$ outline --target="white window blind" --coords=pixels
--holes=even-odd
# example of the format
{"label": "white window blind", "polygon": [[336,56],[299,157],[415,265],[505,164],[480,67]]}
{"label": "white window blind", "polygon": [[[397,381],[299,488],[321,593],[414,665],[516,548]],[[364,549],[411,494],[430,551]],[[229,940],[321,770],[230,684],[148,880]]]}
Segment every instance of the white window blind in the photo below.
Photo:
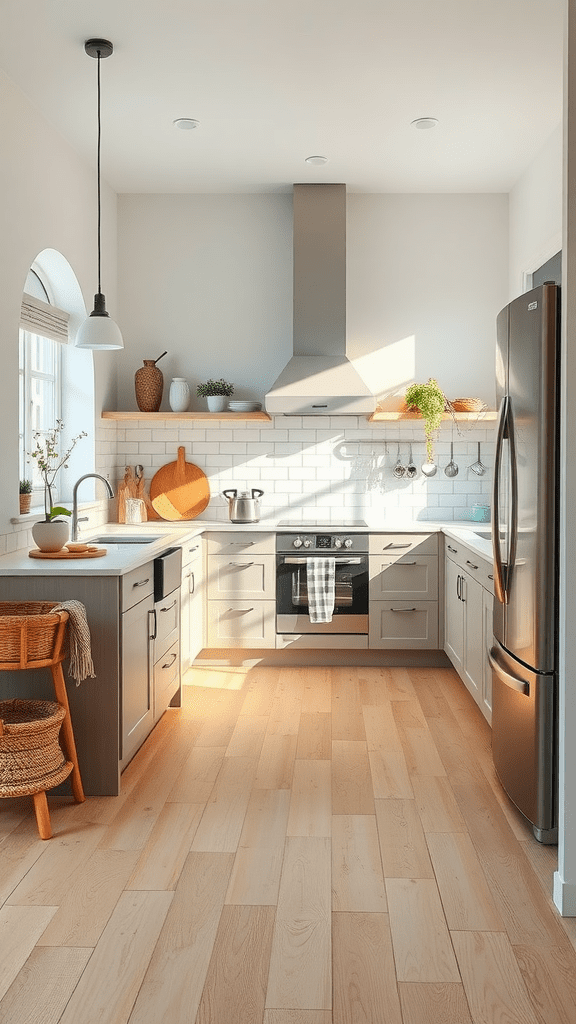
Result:
{"label": "white window blind", "polygon": [[29,294],[24,292],[22,301],[20,322],[23,329],[32,333],[63,343],[68,343],[68,325],[69,317],[68,313]]}

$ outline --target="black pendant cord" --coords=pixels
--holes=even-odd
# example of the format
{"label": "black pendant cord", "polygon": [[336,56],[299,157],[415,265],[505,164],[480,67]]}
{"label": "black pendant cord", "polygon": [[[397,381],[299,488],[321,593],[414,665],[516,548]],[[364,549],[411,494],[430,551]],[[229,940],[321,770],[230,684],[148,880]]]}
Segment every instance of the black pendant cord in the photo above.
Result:
{"label": "black pendant cord", "polygon": [[97,123],[98,127],[97,136],[97,247],[98,269],[98,293],[101,294],[101,192],[100,169],[101,139],[101,97],[100,74],[101,53],[98,49],[97,64]]}

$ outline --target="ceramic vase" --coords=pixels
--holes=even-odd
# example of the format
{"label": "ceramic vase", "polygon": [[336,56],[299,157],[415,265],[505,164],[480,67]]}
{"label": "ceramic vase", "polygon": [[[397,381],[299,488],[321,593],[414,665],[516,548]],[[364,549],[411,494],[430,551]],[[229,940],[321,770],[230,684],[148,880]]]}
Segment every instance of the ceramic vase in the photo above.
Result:
{"label": "ceramic vase", "polygon": [[33,540],[40,551],[47,552],[59,552],[69,540],[69,523],[62,521],[55,520],[53,521],[40,521],[34,524],[32,531]]}
{"label": "ceramic vase", "polygon": [[215,395],[217,396],[207,396],[207,400],[208,410],[211,412],[221,412],[226,410],[228,400],[227,396]]}
{"label": "ceramic vase", "polygon": [[183,412],[187,410],[190,402],[190,388],[185,378],[175,377],[170,384],[169,395],[169,401],[170,407],[173,412]]}
{"label": "ceramic vase", "polygon": [[163,389],[163,373],[156,365],[156,360],[144,360],[144,365],[135,372],[135,387],[136,401],[140,411],[149,412],[155,412],[159,411],[162,399]]}

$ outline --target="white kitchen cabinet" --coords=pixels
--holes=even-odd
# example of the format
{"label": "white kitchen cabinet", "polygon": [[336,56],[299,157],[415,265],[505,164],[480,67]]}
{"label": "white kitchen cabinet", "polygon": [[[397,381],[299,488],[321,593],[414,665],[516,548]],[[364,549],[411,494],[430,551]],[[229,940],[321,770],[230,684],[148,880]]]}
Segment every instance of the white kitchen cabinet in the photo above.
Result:
{"label": "white kitchen cabinet", "polygon": [[180,648],[182,673],[188,669],[204,646],[204,625],[205,621],[204,608],[205,585],[203,541],[201,537],[197,537],[183,544],[183,561],[181,595],[181,643]]}
{"label": "white kitchen cabinet", "polygon": [[275,538],[273,533],[216,533],[209,534],[207,541],[207,646],[214,648],[242,647],[246,648],[275,647],[276,642],[275,573]]}
{"label": "white kitchen cabinet", "polygon": [[487,650],[492,638],[492,613],[491,564],[464,544],[446,539],[445,580],[445,634],[444,649],[461,678],[489,722],[491,718],[491,674],[487,654]]}
{"label": "white kitchen cabinet", "polygon": [[437,538],[436,534],[372,534],[369,541],[369,647],[376,649],[438,649],[438,571]]}
{"label": "white kitchen cabinet", "polygon": [[121,741],[120,758],[124,767],[140,746],[154,725],[154,711],[152,670],[154,611],[153,582],[153,565],[151,561],[122,577],[122,600],[120,622],[121,691]]}

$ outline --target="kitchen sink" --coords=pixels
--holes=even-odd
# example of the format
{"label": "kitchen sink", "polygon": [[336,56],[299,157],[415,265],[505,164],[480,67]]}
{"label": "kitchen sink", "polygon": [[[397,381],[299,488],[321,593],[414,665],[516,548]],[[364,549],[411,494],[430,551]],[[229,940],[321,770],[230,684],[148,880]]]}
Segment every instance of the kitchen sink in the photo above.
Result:
{"label": "kitchen sink", "polygon": [[151,544],[157,540],[161,539],[161,535],[149,536],[133,535],[101,535],[90,542],[94,544],[111,544],[118,545],[125,544],[138,545]]}

